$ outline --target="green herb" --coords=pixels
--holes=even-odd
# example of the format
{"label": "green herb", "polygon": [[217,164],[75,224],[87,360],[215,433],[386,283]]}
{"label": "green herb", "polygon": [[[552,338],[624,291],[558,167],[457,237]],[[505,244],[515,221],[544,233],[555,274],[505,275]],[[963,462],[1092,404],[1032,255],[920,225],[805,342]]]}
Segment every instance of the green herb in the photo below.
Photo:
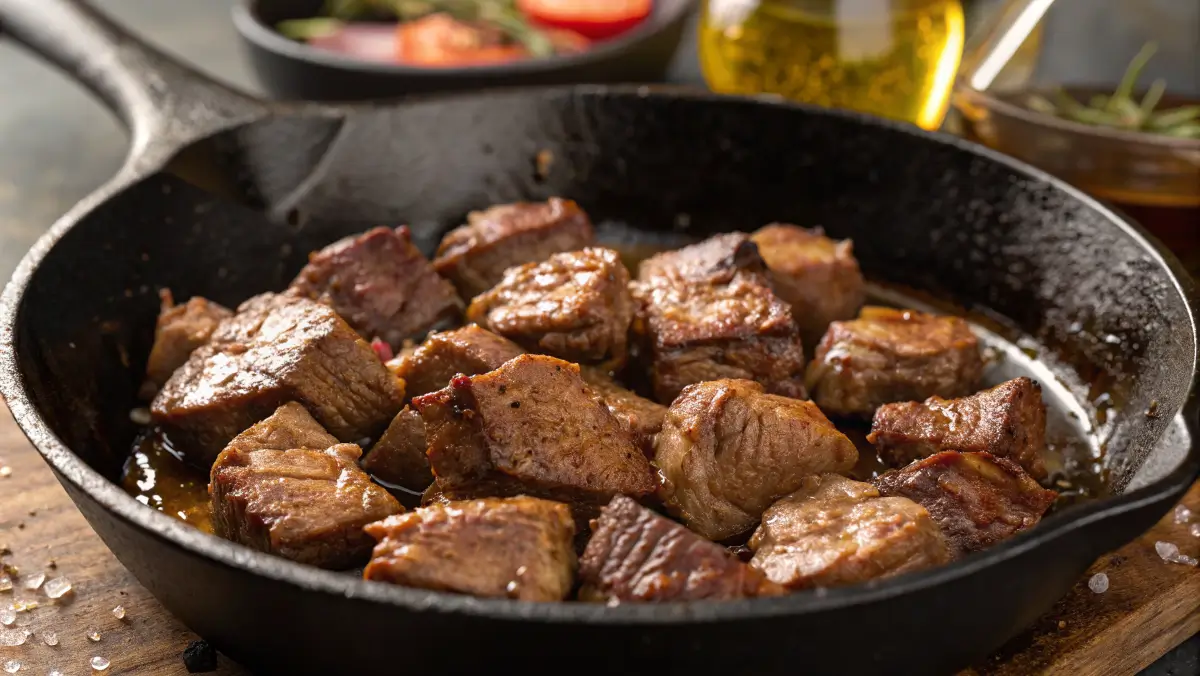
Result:
{"label": "green herb", "polygon": [[555,55],[555,46],[546,34],[529,23],[516,6],[514,0],[326,0],[319,18],[282,22],[276,28],[291,39],[304,40],[328,35],[342,27],[340,21],[369,20],[395,20],[401,22],[413,21],[435,13],[444,13],[460,21],[490,24],[504,33],[510,40],[520,43],[532,56],[540,57]]}
{"label": "green herb", "polygon": [[1200,105],[1181,106],[1163,110],[1157,109],[1166,91],[1166,82],[1160,79],[1153,82],[1139,102],[1133,96],[1143,70],[1157,50],[1157,45],[1152,42],[1144,46],[1131,62],[1113,94],[1094,96],[1085,104],[1078,101],[1060,87],[1050,97],[1034,94],[1027,97],[1026,105],[1030,110],[1085,124],[1130,131],[1140,131],[1180,138],[1200,138]]}
{"label": "green herb", "polygon": [[328,18],[314,18],[310,19],[299,19],[280,22],[276,27],[279,32],[290,39],[304,41],[336,35],[343,27],[344,22],[338,19]]}

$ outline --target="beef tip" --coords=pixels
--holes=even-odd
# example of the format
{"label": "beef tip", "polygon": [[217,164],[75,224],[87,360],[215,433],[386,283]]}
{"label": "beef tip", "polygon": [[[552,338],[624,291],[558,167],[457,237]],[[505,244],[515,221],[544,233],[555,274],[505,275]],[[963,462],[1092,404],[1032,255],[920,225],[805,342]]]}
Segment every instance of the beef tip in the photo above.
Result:
{"label": "beef tip", "polygon": [[648,456],[652,459],[654,451],[653,446],[654,438],[662,428],[667,411],[667,407],[642,397],[621,386],[603,370],[591,367],[584,366],[580,368],[581,376],[594,393],[600,397],[611,412]]}
{"label": "beef tip", "polygon": [[712,540],[723,540],[750,531],[773,501],[798,489],[806,477],[824,473],[849,471],[857,463],[857,451],[853,443],[832,425],[813,403],[765,393],[761,384],[743,380],[721,380],[689,386],[671,406],[655,445],[655,459],[663,478],[661,494],[668,509],[694,531]]}
{"label": "beef tip", "polygon": [[467,319],[515,342],[530,351],[581,363],[602,363],[610,367],[618,367],[625,362],[627,337],[633,311],[629,288],[629,274],[616,251],[600,248],[589,248],[579,251],[557,254],[542,262],[510,268],[499,284],[473,300],[467,312]]}
{"label": "beef tip", "polygon": [[429,262],[413,244],[408,227],[393,229],[378,227],[360,235],[346,238],[312,254],[308,264],[292,283],[289,293],[319,301],[330,306],[366,339],[379,338],[392,347],[398,347],[406,337],[421,337],[432,328],[458,318],[463,305],[452,285],[437,274]]}
{"label": "beef tip", "polygon": [[874,483],[882,495],[908,498],[924,506],[946,535],[955,554],[960,556],[985,549],[1019,532],[1033,527],[1057,498],[1057,492],[1043,488],[1016,463],[984,452],[942,452],[911,464],[902,469],[889,471],[876,479]]}
{"label": "beef tip", "polygon": [[806,397],[803,381],[804,353],[799,331],[788,306],[773,293],[756,246],[743,232],[718,236],[680,250],[656,255],[640,264],[639,279],[632,286],[637,309],[633,327],[651,364],[651,376],[656,398],[665,404],[673,400],[686,385],[725,378],[742,378],[762,382],[771,393],[798,398]]}
{"label": "beef tip", "polygon": [[661,252],[642,261],[639,266],[639,280],[667,279],[677,281],[704,281],[727,282],[739,273],[766,273],[768,269],[757,246],[747,234],[739,232],[734,232],[714,236],[700,242],[672,251]]}
{"label": "beef tip", "polygon": [[356,463],[362,451],[355,445],[337,443],[300,404],[290,403],[234,439],[212,465],[209,485],[215,534],[252,548],[318,567],[337,570],[355,567],[367,560],[373,542],[362,532],[363,526],[404,510],[385,489],[374,485]]}
{"label": "beef tip", "polygon": [[505,499],[484,499],[429,506],[367,526],[366,532],[378,541],[363,578],[420,588],[490,597],[547,602],[562,601],[572,590],[577,559],[572,545],[575,529],[568,505],[524,496]]}
{"label": "beef tip", "polygon": [[946,563],[952,558],[947,540],[924,507],[906,498],[882,496],[874,486],[831,474],[806,478],[801,489],[779,501],[764,513],[762,523],[749,542],[749,547],[755,552],[750,565],[762,571],[769,579],[790,589],[839,586],[925,569]]}
{"label": "beef tip", "polygon": [[604,602],[638,602],[740,599],[781,594],[785,590],[765,578],[764,574],[740,561],[723,547],[704,539],[680,525],[647,509],[628,497],[616,496],[603,510],[593,529],[593,534],[580,560],[581,600]]}
{"label": "beef tip", "polygon": [[853,417],[870,417],[880,405],[898,401],[921,400],[931,396],[958,397],[974,392],[982,375],[983,365],[977,338],[964,320],[954,317],[929,315],[913,311],[867,306],[856,320],[834,322],[820,343],[807,373],[807,384],[817,404],[829,415]]}
{"label": "beef tip", "polygon": [[306,299],[265,293],[242,304],[236,316],[221,323],[209,343],[194,351],[185,365],[176,371],[151,404],[153,421],[164,428],[174,445],[193,464],[206,468],[235,435],[271,414],[282,403],[294,400],[304,405],[327,430],[344,443],[377,437],[403,406],[403,383],[390,373],[374,352],[330,307]]}
{"label": "beef tip", "polygon": [[452,281],[464,298],[472,298],[488,290],[501,281],[506,270],[515,266],[544,260],[553,254],[580,250],[592,244],[595,238],[592,225],[586,213],[573,201],[552,198],[544,203],[520,203],[495,206],[484,211],[469,214],[467,223],[447,234],[440,244],[434,264],[438,272]]}
{"label": "beef tip", "polygon": [[226,447],[226,451],[231,448],[244,453],[265,449],[276,450],[305,449],[322,450],[338,444],[339,440],[327,432],[312,416],[305,407],[295,402],[288,402],[280,407],[267,418],[255,424],[232,439]]}
{"label": "beef tip", "polygon": [[413,405],[425,421],[429,458],[439,490],[454,498],[515,495],[521,493],[583,505],[603,506],[617,493],[643,497],[653,493],[658,485],[650,463],[602,401],[589,389],[580,376],[578,366],[547,356],[523,355],[484,375],[455,377],[445,389],[413,399]]}
{"label": "beef tip", "polygon": [[807,229],[787,224],[772,224],[758,230],[752,237],[770,270],[774,290],[780,298],[791,305],[793,317],[799,326],[805,346],[816,346],[832,321],[853,319],[864,302],[865,284],[850,240],[836,241],[826,237],[821,229]]}
{"label": "beef tip", "polygon": [[425,342],[410,353],[399,357],[393,362],[396,375],[405,380],[408,396],[415,397],[445,388],[455,375],[476,375],[493,371],[508,361],[524,353],[520,346],[491,332],[473,325],[458,329],[432,334]]}
{"label": "beef tip", "polygon": [[433,479],[426,453],[426,444],[424,423],[420,415],[409,407],[405,407],[395,418],[380,439],[362,461],[363,469],[379,480],[417,492],[423,491],[432,484]]}
{"label": "beef tip", "polygon": [[1037,479],[1047,476],[1042,453],[1045,446],[1046,408],[1042,398],[1040,385],[1027,377],[1020,377],[967,397],[949,400],[934,396],[924,401],[887,404],[877,409],[868,440],[879,448],[882,457],[897,466],[947,450],[986,452],[1015,461]]}
{"label": "beef tip", "polygon": [[154,342],[147,362],[146,379],[142,389],[143,398],[152,399],[157,392],[169,379],[175,371],[186,363],[192,352],[209,341],[220,322],[232,316],[232,311],[218,304],[198,296],[181,305],[176,305],[170,289],[164,289],[160,291],[161,309],[156,325]]}

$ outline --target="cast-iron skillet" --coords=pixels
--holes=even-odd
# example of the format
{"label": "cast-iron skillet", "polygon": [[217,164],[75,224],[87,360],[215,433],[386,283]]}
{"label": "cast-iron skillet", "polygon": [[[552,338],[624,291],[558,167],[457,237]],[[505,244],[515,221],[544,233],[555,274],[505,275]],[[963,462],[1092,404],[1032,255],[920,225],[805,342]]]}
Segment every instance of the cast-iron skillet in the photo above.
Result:
{"label": "cast-iron skillet", "polygon": [[[323,674],[514,669],[558,673],[600,667],[626,672],[946,673],[990,652],[1050,607],[1098,555],[1131,540],[1164,514],[1200,471],[1197,435],[1195,289],[1176,261],[1138,229],[1060,181],[969,143],[851,114],[672,90],[586,87],[513,91],[364,108],[269,107],[217,85],[139,45],[110,23],[68,0],[0,0],[0,22],[17,37],[80,78],[117,110],[133,131],[130,160],[111,182],[73,209],[28,253],[5,292],[0,320],[0,387],[20,424],[107,546],[170,611],[233,658],[264,673]],[[1004,316],[1043,345],[1032,367],[1050,392],[1067,392],[1084,418],[1089,398],[1119,404],[1094,420],[1116,497],[1060,510],[1031,531],[951,566],[872,584],[749,602],[650,605],[534,604],[479,599],[378,584],[298,565],[208,536],[134,501],[113,483],[136,430],[129,416],[151,338],[159,285],[233,304],[263,290],[283,288],[314,248],[371,225],[409,222],[428,246],[473,207],[556,195],[574,197],[601,223],[623,222],[649,240],[691,237],[779,220],[822,225],[839,237],[852,237],[867,274]],[[532,158],[546,150],[554,159],[542,178]]]}
{"label": "cast-iron skillet", "polygon": [[273,28],[281,21],[316,16],[323,0],[244,0],[233,7],[233,19],[260,82],[272,96],[286,99],[328,101],[364,100],[450,90],[464,91],[483,87],[607,83],[651,82],[663,79],[681,40],[693,0],[657,0],[650,18],[624,36],[598,45],[579,55],[470,68],[416,68],[397,64],[373,63],[314,48],[286,38]]}

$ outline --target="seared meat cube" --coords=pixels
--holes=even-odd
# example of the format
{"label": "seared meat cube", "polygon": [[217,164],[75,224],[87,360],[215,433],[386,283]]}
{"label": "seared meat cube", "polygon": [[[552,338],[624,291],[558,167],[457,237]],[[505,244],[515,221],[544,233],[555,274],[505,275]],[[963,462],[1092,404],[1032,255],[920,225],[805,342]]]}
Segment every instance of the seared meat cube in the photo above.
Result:
{"label": "seared meat cube", "polygon": [[507,339],[474,325],[458,329],[432,334],[422,345],[393,361],[394,373],[405,381],[408,396],[415,397],[445,388],[453,377],[459,374],[476,375],[497,369],[506,362],[524,353],[520,347]]}
{"label": "seared meat cube", "polygon": [[1042,455],[1045,446],[1046,408],[1042,398],[1040,385],[1027,377],[1020,377],[967,397],[949,400],[934,396],[924,401],[887,404],[877,410],[868,440],[879,448],[882,457],[897,466],[947,450],[982,451],[1017,462],[1037,479],[1047,475]]}
{"label": "seared meat cube", "polygon": [[[351,444],[337,444],[302,407],[292,402],[233,440],[217,459],[209,473],[214,533],[255,549],[327,569],[349,569],[366,561],[373,543],[361,530],[368,524],[404,510],[386,490],[373,484],[356,463],[362,450]],[[321,444],[331,440],[336,444],[323,449],[295,444]]]}
{"label": "seared meat cube", "polygon": [[565,504],[527,497],[485,499],[434,505],[368,525],[365,531],[379,542],[364,573],[365,579],[427,589],[491,597],[547,602],[562,601],[572,589],[577,559],[572,545],[575,529],[570,510]]}
{"label": "seared meat cube", "polygon": [[593,363],[602,362],[614,367],[624,364],[628,330],[634,312],[628,286],[630,279],[617,251],[600,248],[589,248],[579,251],[552,255],[547,261],[510,268],[498,285],[473,300],[467,312],[467,319],[515,342],[532,352],[552,355],[572,362]]}
{"label": "seared meat cube", "polygon": [[977,338],[964,320],[954,317],[929,315],[913,311],[867,306],[856,320],[833,323],[818,347],[813,361],[808,367],[807,384],[815,402],[829,415],[868,417],[881,405],[898,401],[921,400],[931,396],[958,397],[974,392],[982,375],[983,365]]}
{"label": "seared meat cube", "polygon": [[327,432],[312,416],[305,407],[295,402],[288,402],[280,407],[268,417],[232,438],[225,450],[232,448],[244,453],[265,449],[276,450],[305,449],[322,450],[338,444],[339,440]]}
{"label": "seared meat cube", "polygon": [[362,468],[376,479],[414,491],[423,491],[432,484],[433,478],[425,452],[426,444],[424,423],[420,415],[406,406],[395,418],[380,439],[365,457],[362,463]]}
{"label": "seared meat cube", "polygon": [[288,293],[312,299],[329,305],[366,339],[379,338],[393,347],[399,347],[405,338],[421,336],[437,325],[457,318],[464,305],[452,285],[438,275],[429,262],[412,243],[409,229],[378,227],[360,235],[343,239],[311,255],[309,263],[292,283]]}
{"label": "seared meat cube", "polygon": [[865,284],[858,263],[853,255],[853,244],[850,240],[836,241],[826,237],[821,229],[807,229],[787,224],[771,224],[755,232],[752,238],[770,270],[774,290],[780,298],[791,305],[793,316],[800,329],[805,346],[816,346],[832,321],[853,319],[864,302]]}
{"label": "seared meat cube", "polygon": [[656,461],[664,480],[661,494],[668,509],[694,531],[712,540],[723,540],[751,530],[775,500],[798,489],[806,478],[827,472],[847,472],[858,462],[855,445],[831,424],[814,403],[765,393],[761,384],[744,380],[721,380],[689,386],[671,406],[656,442]]}
{"label": "seared meat cube", "polygon": [[952,548],[958,556],[985,549],[1019,532],[1033,527],[1057,498],[1057,492],[1043,488],[1014,462],[983,452],[942,452],[909,465],[903,469],[889,471],[873,481],[882,495],[908,498],[924,506],[948,538]]}
{"label": "seared meat cube", "polygon": [[470,377],[455,377],[445,389],[412,400],[425,422],[429,457],[438,489],[453,497],[527,494],[584,505],[604,505],[616,494],[647,496],[658,486],[650,464],[603,402],[588,388],[580,376],[578,366],[547,356],[521,355],[491,373]]}
{"label": "seared meat cube", "polygon": [[646,399],[619,385],[604,371],[592,367],[582,366],[579,373],[592,391],[602,399],[610,411],[626,429],[638,445],[652,458],[654,437],[661,430],[667,411],[667,407]]}
{"label": "seared meat cube", "polygon": [[756,245],[746,233],[734,232],[714,236],[700,242],[672,251],[662,252],[642,261],[639,266],[639,280],[667,279],[677,281],[727,281],[739,272],[766,273],[768,269]]}
{"label": "seared meat cube", "polygon": [[544,203],[521,203],[495,206],[484,211],[468,214],[468,223],[448,233],[440,244],[434,264],[438,272],[452,281],[464,298],[472,298],[488,290],[501,281],[508,268],[528,263],[541,261],[556,253],[580,250],[592,244],[595,238],[592,225],[587,215],[573,201],[553,198]]}
{"label": "seared meat cube", "polygon": [[761,382],[773,393],[798,398],[806,397],[803,382],[804,354],[800,336],[789,307],[772,292],[756,247],[744,233],[721,235],[677,251],[659,254],[641,263],[638,281],[631,286],[638,306],[634,327],[652,364],[651,372],[656,398],[663,403],[672,401],[686,385],[725,378],[743,378]]}
{"label": "seared meat cube", "polygon": [[193,297],[186,304],[176,305],[169,289],[160,291],[161,309],[156,325],[154,343],[147,362],[146,380],[141,393],[144,398],[151,399],[177,369],[186,363],[192,352],[209,341],[220,322],[234,315],[229,309],[201,297]]}
{"label": "seared meat cube", "polygon": [[616,496],[603,510],[593,529],[593,534],[580,560],[581,600],[605,602],[633,601],[638,602],[740,599],[781,594],[784,590],[716,544],[704,539],[680,525],[651,511],[626,496]]}
{"label": "seared meat cube", "polygon": [[403,383],[390,373],[371,348],[330,307],[305,299],[265,293],[242,304],[236,316],[221,323],[209,343],[195,350],[185,365],[176,371],[153,401],[151,411],[155,423],[165,428],[176,448],[193,464],[206,468],[235,435],[271,414],[282,403],[294,400],[302,404],[339,440],[349,442],[379,435],[403,405]]}
{"label": "seared meat cube", "polygon": [[762,523],[749,542],[749,547],[755,552],[750,565],[764,572],[769,579],[791,589],[840,586],[924,569],[943,564],[951,559],[950,548],[945,537],[924,507],[906,498],[882,497],[876,487],[835,475],[806,478],[802,488],[778,502],[764,513]]}

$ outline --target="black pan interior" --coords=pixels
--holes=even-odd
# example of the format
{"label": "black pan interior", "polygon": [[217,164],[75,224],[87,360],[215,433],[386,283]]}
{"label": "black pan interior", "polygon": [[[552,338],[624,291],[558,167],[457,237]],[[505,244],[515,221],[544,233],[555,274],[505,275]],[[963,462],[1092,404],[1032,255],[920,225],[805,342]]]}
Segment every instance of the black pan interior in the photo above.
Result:
{"label": "black pan interior", "polygon": [[1189,391],[1196,349],[1186,296],[1138,234],[1115,224],[1097,205],[968,150],[962,142],[935,143],[900,126],[864,125],[853,115],[798,114],[793,107],[696,95],[678,96],[632,89],[518,91],[358,111],[345,119],[271,120],[223,136],[185,153],[181,171],[205,189],[166,173],[140,180],[101,206],[65,235],[33,275],[21,306],[16,350],[33,400],[60,439],[108,477],[116,477],[137,429],[128,418],[152,335],[159,286],[169,286],[180,298],[199,293],[231,306],[257,292],[284,288],[312,250],[347,234],[382,224],[410,224],[427,251],[470,210],[501,202],[562,196],[576,199],[601,225],[601,234],[628,247],[673,245],[715,232],[752,229],[775,220],[822,226],[832,235],[851,238],[867,276],[889,289],[951,305],[1017,346],[1014,358],[1054,378],[1053,392],[1071,400],[1091,452],[1102,453],[1108,485],[1121,492],[1150,452],[1160,467],[1174,468],[1187,451],[1186,444],[1154,448]]}

